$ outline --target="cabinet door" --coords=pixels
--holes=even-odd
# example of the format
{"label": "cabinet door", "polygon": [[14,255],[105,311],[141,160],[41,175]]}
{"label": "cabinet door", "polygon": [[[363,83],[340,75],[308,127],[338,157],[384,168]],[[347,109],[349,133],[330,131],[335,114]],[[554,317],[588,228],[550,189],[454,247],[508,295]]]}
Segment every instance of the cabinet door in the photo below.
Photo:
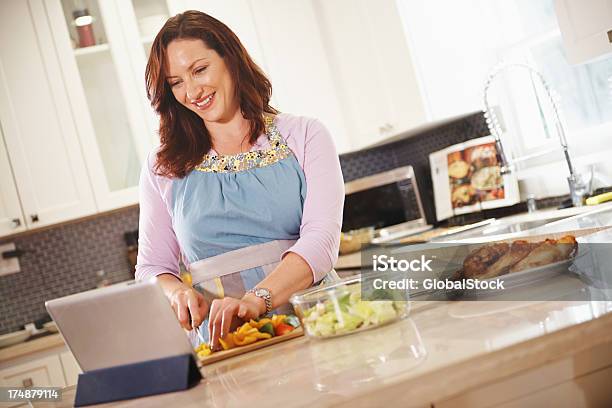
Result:
{"label": "cabinet door", "polygon": [[6,150],[1,125],[0,128],[0,236],[20,232],[25,230],[25,226],[14,179],[8,156]]}
{"label": "cabinet door", "polygon": [[143,77],[135,78],[134,60],[130,57],[122,22],[115,1],[88,1],[88,9],[93,18],[93,32],[96,44],[91,46],[77,48],[78,36],[72,16],[77,3],[70,0],[44,0],[44,6],[61,63],[61,74],[66,80],[66,87],[89,173],[99,210],[108,210],[138,203],[137,187],[141,166],[148,152],[152,148],[153,132],[149,126],[142,98],[144,83]]}
{"label": "cabinet door", "polygon": [[0,1],[0,116],[5,140],[25,216],[25,223],[31,229],[95,213],[96,209],[69,104],[65,92],[65,88],[48,27],[38,0],[26,1]]}
{"label": "cabinet door", "polygon": [[336,82],[330,62],[326,54],[326,39],[319,29],[319,23],[312,1],[253,0],[249,0],[267,69],[279,109],[292,114],[316,117],[326,125],[334,139],[337,149],[341,153],[351,149],[344,117],[338,96]]}
{"label": "cabinet door", "polygon": [[0,385],[7,387],[62,387],[66,386],[60,360],[57,355],[53,355],[1,370],[0,373]]}
{"label": "cabinet door", "polygon": [[571,64],[578,64],[612,52],[612,0],[555,0],[555,8],[560,29],[561,30],[567,58]]}
{"label": "cabinet door", "polygon": [[70,351],[66,351],[59,355],[62,365],[65,378],[66,385],[69,386],[77,384],[79,374],[82,372],[76,360]]}
{"label": "cabinet door", "polygon": [[408,45],[395,0],[380,0],[375,2],[364,0],[313,0],[317,14],[317,19],[326,42],[327,55],[334,73],[334,81],[343,109],[352,146],[359,148],[369,145],[425,122],[425,113]]}

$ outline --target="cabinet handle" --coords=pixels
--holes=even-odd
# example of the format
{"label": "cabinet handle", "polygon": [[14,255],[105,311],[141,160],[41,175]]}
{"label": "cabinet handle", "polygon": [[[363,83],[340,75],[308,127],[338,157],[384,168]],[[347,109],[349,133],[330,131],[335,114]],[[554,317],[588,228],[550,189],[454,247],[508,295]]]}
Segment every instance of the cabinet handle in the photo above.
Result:
{"label": "cabinet handle", "polygon": [[13,228],[17,228],[21,226],[21,222],[20,218],[13,218],[11,221]]}
{"label": "cabinet handle", "polygon": [[27,378],[22,381],[23,386],[27,388],[33,386],[33,382],[32,378]]}
{"label": "cabinet handle", "polygon": [[35,222],[38,222],[39,221],[39,217],[38,214],[32,214],[31,216],[30,214],[31,220],[33,223]]}
{"label": "cabinet handle", "polygon": [[394,128],[394,126],[393,125],[389,123],[385,123],[383,126],[379,126],[379,133],[382,135],[393,130]]}

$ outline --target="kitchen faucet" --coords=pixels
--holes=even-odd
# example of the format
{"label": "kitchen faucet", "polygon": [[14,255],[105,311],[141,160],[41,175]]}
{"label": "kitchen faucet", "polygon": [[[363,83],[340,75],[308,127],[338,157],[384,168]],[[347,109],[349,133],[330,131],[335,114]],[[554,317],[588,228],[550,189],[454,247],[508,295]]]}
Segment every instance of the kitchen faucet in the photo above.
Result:
{"label": "kitchen faucet", "polygon": [[495,137],[496,148],[500,164],[500,170],[502,175],[511,173],[513,165],[507,158],[501,142],[501,127],[494,111],[491,107],[488,100],[488,92],[493,81],[499,74],[507,69],[521,68],[526,69],[540,79],[552,108],[554,115],[556,129],[568,168],[569,172],[567,179],[569,185],[571,198],[573,205],[577,207],[583,205],[583,199],[586,192],[587,188],[580,175],[576,173],[571,161],[570,155],[564,128],[559,115],[558,106],[552,95],[550,87],[542,74],[531,66],[523,63],[501,63],[492,69],[489,74],[485,83],[484,90],[484,113],[487,125],[491,134]]}

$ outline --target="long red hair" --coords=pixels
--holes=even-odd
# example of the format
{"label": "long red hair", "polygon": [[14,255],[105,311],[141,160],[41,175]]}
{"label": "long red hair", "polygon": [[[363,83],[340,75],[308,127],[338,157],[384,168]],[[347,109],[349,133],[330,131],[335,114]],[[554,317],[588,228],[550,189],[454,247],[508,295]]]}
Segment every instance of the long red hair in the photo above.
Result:
{"label": "long red hair", "polygon": [[175,39],[201,39],[208,48],[215,50],[224,61],[230,72],[242,114],[250,123],[250,142],[254,143],[265,128],[263,114],[275,114],[279,112],[269,104],[272,92],[272,85],[263,72],[252,59],[236,35],[222,22],[202,12],[190,10],[170,18],[157,35],[153,42],[145,73],[147,92],[151,105],[160,116],[159,134],[160,138],[160,148],[157,154],[155,172],[161,176],[182,178],[201,162],[204,155],[211,149],[211,139],[202,119],[198,115],[176,101],[170,86],[166,81],[167,67],[167,47]]}

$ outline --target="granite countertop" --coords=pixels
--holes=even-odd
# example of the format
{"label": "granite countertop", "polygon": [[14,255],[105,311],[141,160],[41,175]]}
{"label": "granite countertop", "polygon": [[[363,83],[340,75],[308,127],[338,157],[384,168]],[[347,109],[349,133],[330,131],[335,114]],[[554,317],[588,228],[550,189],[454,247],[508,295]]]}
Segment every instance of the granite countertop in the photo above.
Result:
{"label": "granite countertop", "polygon": [[0,363],[4,363],[17,358],[42,351],[52,348],[62,346],[65,344],[62,337],[58,332],[54,334],[51,334],[21,343],[0,349]]}
{"label": "granite countertop", "polygon": [[[597,347],[612,351],[612,303],[605,301],[520,301],[442,302],[414,302],[409,319],[380,328],[330,340],[314,341],[303,337],[206,366],[201,369],[204,380],[191,390],[119,402],[108,406],[149,407],[180,406],[184,407],[215,406],[246,406],[263,397],[266,405],[277,406],[311,405],[372,406],[405,406],[406,396],[414,405],[429,406],[433,402],[570,357]],[[75,388],[67,388],[64,394],[64,402],[55,407],[71,406],[74,396]],[[564,284],[576,285],[572,280]],[[612,365],[612,352],[608,360]]]}
{"label": "granite countertop", "polygon": [[[112,403],[104,406],[155,407],[244,406],[261,403],[261,399],[271,406],[400,406],[430,406],[468,392],[484,389],[492,384],[546,368],[546,375],[532,375],[531,381],[522,381],[521,387],[532,388],[553,385],[550,381],[569,381],[586,372],[612,366],[612,305],[610,290],[589,286],[573,274],[561,273],[514,289],[537,295],[533,301],[503,300],[457,301],[420,301],[413,298],[409,317],[399,322],[372,330],[327,340],[312,340],[302,337],[209,365],[200,369],[205,379],[190,390]],[[605,230],[584,238],[590,243],[612,244],[612,231]],[[74,400],[75,388],[65,389],[63,402],[51,406],[60,407],[71,406]],[[604,246],[602,264],[608,265],[609,252]],[[549,367],[556,364],[566,364],[567,369],[557,370]],[[527,299],[515,293],[514,299]],[[592,247],[592,255],[598,252],[597,247]]]}

